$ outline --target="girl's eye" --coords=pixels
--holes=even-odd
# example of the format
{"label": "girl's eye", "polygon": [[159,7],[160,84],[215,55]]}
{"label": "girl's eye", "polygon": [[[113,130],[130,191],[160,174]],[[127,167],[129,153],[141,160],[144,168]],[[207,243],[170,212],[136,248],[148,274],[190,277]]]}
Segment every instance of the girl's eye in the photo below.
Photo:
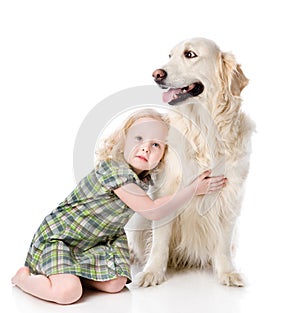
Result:
{"label": "girl's eye", "polygon": [[142,137],[140,136],[136,136],[135,139],[137,141],[142,141]]}
{"label": "girl's eye", "polygon": [[160,145],[157,143],[153,143],[153,146],[156,148],[160,148]]}

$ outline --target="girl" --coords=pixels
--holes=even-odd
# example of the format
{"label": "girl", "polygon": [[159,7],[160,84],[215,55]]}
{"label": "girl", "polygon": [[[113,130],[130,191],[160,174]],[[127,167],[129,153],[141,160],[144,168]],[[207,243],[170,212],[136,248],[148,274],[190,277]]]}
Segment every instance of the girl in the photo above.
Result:
{"label": "girl", "polygon": [[164,156],[167,149],[166,140],[169,126],[166,117],[153,110],[147,109],[138,112],[130,116],[121,128],[110,136],[103,144],[98,154],[99,160],[94,170],[81,180],[73,192],[48,215],[41,224],[33,238],[25,263],[25,267],[20,268],[12,279],[13,283],[25,292],[42,299],[62,304],[68,304],[76,302],[82,296],[83,286],[87,286],[104,292],[115,293],[121,291],[127,283],[131,281],[129,257],[129,252],[124,227],[134,212],[138,212],[146,218],[152,220],[157,220],[167,216],[183,205],[193,196],[218,191],[225,185],[226,180],[223,176],[215,177],[208,177],[209,171],[205,172],[189,185],[175,194],[154,200],[149,197],[146,192],[152,181],[150,174],[158,173],[163,166]]}

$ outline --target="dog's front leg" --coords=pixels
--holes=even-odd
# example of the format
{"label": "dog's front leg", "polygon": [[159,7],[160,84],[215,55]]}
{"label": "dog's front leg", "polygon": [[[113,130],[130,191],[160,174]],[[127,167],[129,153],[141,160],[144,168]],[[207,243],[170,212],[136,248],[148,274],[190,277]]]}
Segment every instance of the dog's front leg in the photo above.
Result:
{"label": "dog's front leg", "polygon": [[233,241],[235,225],[235,221],[228,223],[224,229],[223,238],[219,240],[215,253],[214,262],[214,269],[216,273],[221,284],[229,286],[235,286],[240,287],[244,286],[244,281],[241,274],[237,272],[233,263]]}
{"label": "dog's front leg", "polygon": [[134,284],[145,287],[157,285],[163,282],[165,278],[168,263],[169,253],[169,244],[171,235],[172,227],[171,221],[163,226],[160,226],[158,222],[153,222],[153,229],[152,246],[150,252],[149,257],[143,271],[137,274],[134,280]]}

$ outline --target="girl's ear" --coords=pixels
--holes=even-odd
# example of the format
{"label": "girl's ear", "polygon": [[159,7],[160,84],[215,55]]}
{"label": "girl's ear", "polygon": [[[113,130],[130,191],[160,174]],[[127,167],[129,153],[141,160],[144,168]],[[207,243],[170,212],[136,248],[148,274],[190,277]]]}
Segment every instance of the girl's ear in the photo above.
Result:
{"label": "girl's ear", "polygon": [[223,85],[223,88],[229,92],[234,96],[240,96],[241,92],[242,91],[244,87],[246,87],[249,81],[246,77],[241,69],[241,66],[237,63],[233,54],[221,52],[220,57],[220,78]]}

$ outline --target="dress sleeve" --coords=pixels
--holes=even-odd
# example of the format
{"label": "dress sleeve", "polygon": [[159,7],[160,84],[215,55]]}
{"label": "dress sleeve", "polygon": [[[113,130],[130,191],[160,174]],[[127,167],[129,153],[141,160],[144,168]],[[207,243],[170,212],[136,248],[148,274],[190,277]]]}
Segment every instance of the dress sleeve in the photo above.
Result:
{"label": "dress sleeve", "polygon": [[125,165],[116,163],[115,162],[105,161],[100,164],[98,169],[96,172],[97,177],[102,186],[106,188],[108,190],[112,191],[126,184],[133,183],[137,184],[138,179],[136,174],[130,168]]}

